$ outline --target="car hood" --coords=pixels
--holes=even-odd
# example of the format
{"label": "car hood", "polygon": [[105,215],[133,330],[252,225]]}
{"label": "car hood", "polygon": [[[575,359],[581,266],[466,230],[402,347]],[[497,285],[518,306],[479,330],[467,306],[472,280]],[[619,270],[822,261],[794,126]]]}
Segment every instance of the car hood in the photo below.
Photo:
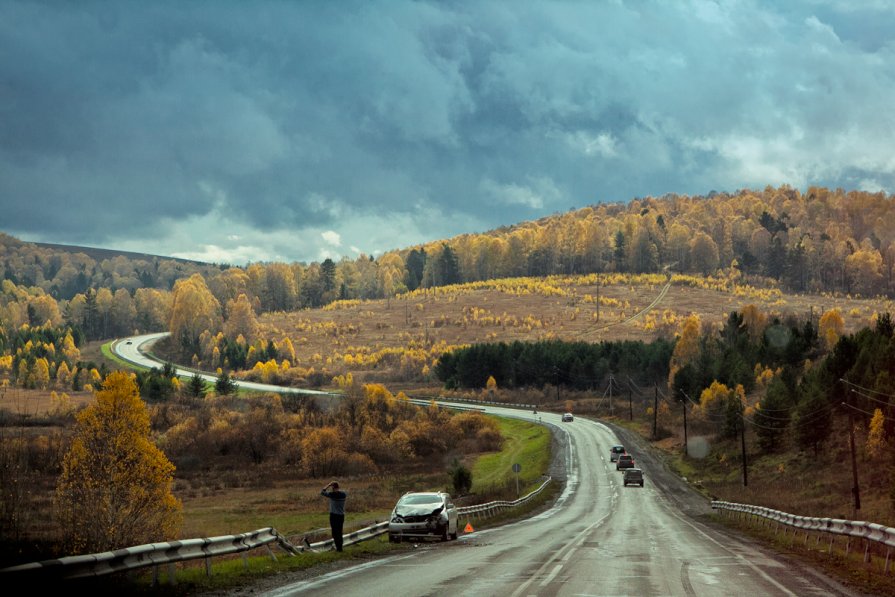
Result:
{"label": "car hood", "polygon": [[402,505],[395,508],[395,514],[402,517],[413,516],[438,515],[443,511],[444,505],[435,506],[435,504],[421,504],[419,505]]}

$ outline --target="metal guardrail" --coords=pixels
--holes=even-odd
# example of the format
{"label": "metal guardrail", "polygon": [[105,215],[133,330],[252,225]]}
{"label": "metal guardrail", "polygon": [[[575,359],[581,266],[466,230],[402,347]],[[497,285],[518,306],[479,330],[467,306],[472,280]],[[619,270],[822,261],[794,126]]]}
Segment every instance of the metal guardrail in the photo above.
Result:
{"label": "metal guardrail", "polygon": [[[767,519],[799,530],[827,533],[872,541],[886,546],[885,574],[888,574],[890,561],[891,550],[895,545],[895,528],[863,521],[855,521],[840,519],[800,516],[764,507],[721,501],[711,501],[711,507],[716,510],[722,510],[745,513]],[[868,554],[865,549],[865,562],[868,558]]]}
{"label": "metal guardrail", "polygon": [[516,507],[524,504],[543,491],[552,479],[548,476],[539,487],[525,496],[514,501],[505,501],[499,500],[477,505],[462,507],[458,508],[458,514],[463,515],[481,516],[483,517],[492,515],[504,510]]}
{"label": "metal guardrail", "polygon": [[[88,578],[152,566],[156,566],[154,582],[158,582],[158,567],[168,565],[168,583],[175,584],[174,563],[205,558],[206,574],[211,576],[211,557],[243,553],[244,563],[247,567],[246,552],[261,547],[266,547],[271,558],[277,560],[270,546],[276,544],[290,555],[295,555],[300,553],[326,551],[335,545],[332,538],[313,543],[305,542],[296,547],[271,527],[241,534],[140,545],[107,552],[66,557],[36,562],[0,569],[0,579],[5,575],[29,576],[44,580]],[[513,502],[497,501],[479,505],[458,508],[458,514],[487,516],[502,510],[524,504],[543,490],[550,481],[549,476],[535,491]],[[343,545],[351,545],[388,533],[388,520],[343,535]]]}
{"label": "metal guardrail", "polygon": [[0,574],[14,573],[47,576],[54,579],[71,579],[93,577],[155,565],[166,564],[172,565],[177,562],[202,558],[206,558],[206,566],[209,571],[211,557],[239,553],[266,546],[272,557],[271,544],[276,543],[289,553],[297,553],[301,550],[294,547],[271,527],[234,535],[147,544],[104,552],[66,557],[36,562],[0,569]]}

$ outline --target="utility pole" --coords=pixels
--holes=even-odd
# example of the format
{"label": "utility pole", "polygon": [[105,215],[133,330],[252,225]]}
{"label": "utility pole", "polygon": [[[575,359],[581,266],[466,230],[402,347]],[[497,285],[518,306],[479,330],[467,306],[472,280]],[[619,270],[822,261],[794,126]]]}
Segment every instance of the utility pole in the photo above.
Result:
{"label": "utility pole", "polygon": [[681,401],[683,412],[683,426],[684,436],[685,456],[688,456],[688,441],[687,418],[687,401],[689,400],[689,396],[681,389],[681,393],[685,398],[686,400]]}
{"label": "utility pole", "polygon": [[630,388],[629,388],[628,392],[629,398],[629,421],[633,421],[633,403],[632,392]]}
{"label": "utility pole", "polygon": [[658,393],[657,382],[654,382],[654,407],[653,428],[652,435],[655,440],[657,437],[657,423],[658,401]]}
{"label": "utility pole", "polygon": [[554,365],[553,368],[555,387],[556,397],[556,401],[559,401],[560,397],[559,390],[559,371],[558,366]]}
{"label": "utility pole", "polygon": [[848,396],[855,391],[851,389],[844,404],[848,409],[848,418],[850,442],[850,446],[853,480],[853,485],[852,490],[854,502],[853,503],[853,519],[857,519],[857,511],[861,509],[860,498],[860,493],[857,469],[853,414],[852,409],[854,408],[849,402]]}
{"label": "utility pole", "polygon": [[740,423],[741,429],[741,442],[742,462],[743,484],[744,488],[748,486],[747,463],[747,458],[745,438],[745,420],[741,414],[741,419]]}
{"label": "utility pole", "polygon": [[613,378],[611,374],[610,373],[609,380],[609,404],[610,416],[613,416],[614,413],[612,399],[612,394]]}

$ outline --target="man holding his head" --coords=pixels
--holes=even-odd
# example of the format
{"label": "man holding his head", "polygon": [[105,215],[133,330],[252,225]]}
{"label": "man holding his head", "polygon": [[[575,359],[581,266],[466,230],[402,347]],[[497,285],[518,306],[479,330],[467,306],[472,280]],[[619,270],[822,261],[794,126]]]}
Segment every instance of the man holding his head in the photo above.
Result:
{"label": "man holding his head", "polygon": [[347,493],[339,489],[339,484],[334,481],[323,488],[321,495],[329,499],[329,516],[332,535],[336,551],[340,552],[343,551],[343,530],[345,515],[345,502],[347,498]]}

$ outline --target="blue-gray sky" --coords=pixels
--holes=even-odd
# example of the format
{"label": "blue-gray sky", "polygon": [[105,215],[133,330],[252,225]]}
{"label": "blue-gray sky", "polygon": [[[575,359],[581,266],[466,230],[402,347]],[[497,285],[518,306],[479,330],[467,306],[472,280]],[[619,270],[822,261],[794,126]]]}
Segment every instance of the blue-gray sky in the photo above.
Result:
{"label": "blue-gray sky", "polygon": [[24,240],[77,244],[239,264],[254,261],[310,261],[381,252],[467,232],[479,232],[584,205],[673,192],[692,195],[787,184],[803,189],[810,185],[891,192],[895,186],[895,3],[886,0],[688,1],[412,2],[130,1],[27,2],[0,2],[0,230]]}

